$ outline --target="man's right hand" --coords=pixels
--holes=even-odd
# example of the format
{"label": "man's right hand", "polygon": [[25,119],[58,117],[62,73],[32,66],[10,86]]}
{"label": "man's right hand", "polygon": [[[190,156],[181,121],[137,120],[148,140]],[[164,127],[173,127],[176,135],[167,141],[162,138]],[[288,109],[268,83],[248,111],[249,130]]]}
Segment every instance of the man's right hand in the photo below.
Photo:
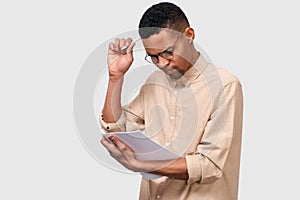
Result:
{"label": "man's right hand", "polygon": [[[109,71],[109,75],[110,79],[118,80],[119,79],[127,72],[133,61],[133,55],[132,51],[135,44],[132,40],[131,38],[123,39],[125,38],[116,38],[114,42],[110,42],[108,52],[108,57],[107,59]],[[128,47],[128,48],[122,51],[121,50],[124,46]]]}

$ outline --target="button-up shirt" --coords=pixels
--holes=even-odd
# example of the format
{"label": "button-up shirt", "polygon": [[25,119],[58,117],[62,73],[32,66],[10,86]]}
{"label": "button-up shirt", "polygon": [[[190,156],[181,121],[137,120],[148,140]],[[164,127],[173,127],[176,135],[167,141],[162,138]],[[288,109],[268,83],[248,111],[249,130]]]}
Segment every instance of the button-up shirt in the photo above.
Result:
{"label": "button-up shirt", "polygon": [[195,64],[178,80],[174,80],[161,71],[156,71],[151,74],[135,99],[123,108],[121,118],[115,123],[107,123],[100,117],[101,126],[107,131],[121,131],[144,130],[147,135],[160,144],[172,151],[185,157],[188,173],[188,180],[181,180],[163,176],[153,180],[142,179],[140,190],[140,199],[174,199],[179,200],[183,199],[222,200],[235,200],[238,196],[238,188],[240,161],[243,108],[243,99],[240,81],[234,76],[223,68],[218,68],[207,62],[201,54]]}

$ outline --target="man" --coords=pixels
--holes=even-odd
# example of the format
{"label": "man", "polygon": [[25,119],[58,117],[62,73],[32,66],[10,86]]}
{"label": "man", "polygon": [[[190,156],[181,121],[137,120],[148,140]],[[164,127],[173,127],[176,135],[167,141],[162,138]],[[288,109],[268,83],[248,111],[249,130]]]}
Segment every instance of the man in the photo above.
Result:
{"label": "man", "polygon": [[149,76],[136,98],[126,106],[121,106],[121,93],[124,76],[133,62],[133,48],[135,44],[130,38],[118,38],[109,45],[108,56],[109,80],[105,103],[100,121],[103,128],[108,132],[120,131],[145,130],[145,133],[160,144],[177,153],[181,153],[182,157],[170,161],[144,161],[136,158],[133,151],[112,134],[110,138],[112,142],[102,138],[101,142],[115,159],[128,169],[137,172],[150,172],[163,177],[152,180],[142,179],[140,191],[140,199],[208,199],[233,200],[238,198],[238,187],[242,124],[243,103],[242,90],[239,80],[224,69],[216,69],[213,65],[208,63],[196,49],[193,43],[195,32],[190,26],[188,20],[182,10],[172,3],[159,3],[149,8],[141,18],[139,26],[139,33],[146,51],[146,60],[151,62],[160,69]]}

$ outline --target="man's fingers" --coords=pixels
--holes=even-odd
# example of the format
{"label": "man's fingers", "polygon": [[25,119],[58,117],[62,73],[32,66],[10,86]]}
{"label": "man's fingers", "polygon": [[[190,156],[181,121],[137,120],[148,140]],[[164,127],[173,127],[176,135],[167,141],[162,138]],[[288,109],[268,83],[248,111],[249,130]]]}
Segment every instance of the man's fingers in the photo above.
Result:
{"label": "man's fingers", "polygon": [[128,50],[128,49],[132,42],[132,40],[130,37],[126,39],[125,42],[125,46],[123,46],[123,49],[124,53],[129,53]]}
{"label": "man's fingers", "polygon": [[135,47],[135,42],[131,42],[126,51],[126,53],[131,53],[133,50],[134,45]]}
{"label": "man's fingers", "polygon": [[124,54],[131,53],[135,44],[132,39],[133,38],[128,37],[127,39],[123,38],[115,38],[114,42],[110,42],[109,45],[109,50],[113,51],[114,52],[118,52]]}
{"label": "man's fingers", "polygon": [[110,148],[114,146],[116,146],[111,142],[110,142],[104,137],[102,137],[101,140],[102,145],[106,147],[105,148],[109,149]]}
{"label": "man's fingers", "polygon": [[109,141],[104,137],[102,137],[101,142],[109,152],[116,151],[113,149],[117,149],[115,144],[114,143]]}
{"label": "man's fingers", "polygon": [[131,42],[132,44],[132,38],[128,37],[130,38],[127,38],[125,44],[127,47],[130,46]]}
{"label": "man's fingers", "polygon": [[119,149],[125,150],[126,147],[125,144],[120,141],[119,138],[113,135],[110,135],[109,138]]}
{"label": "man's fingers", "polygon": [[115,45],[114,43],[115,49],[114,47],[115,51],[120,51],[120,39],[118,38],[115,39]]}
{"label": "man's fingers", "polygon": [[121,141],[119,138],[113,135],[112,135],[109,137],[112,142],[113,140],[113,142],[120,150],[125,151],[133,152],[131,148],[122,142]]}
{"label": "man's fingers", "polygon": [[120,157],[122,153],[121,152],[114,143],[110,142],[104,137],[102,137],[101,142],[109,152],[114,158],[118,158]]}
{"label": "man's fingers", "polygon": [[123,38],[120,39],[120,45],[119,43],[120,49],[122,49],[122,47],[126,46],[126,40]]}
{"label": "man's fingers", "polygon": [[109,49],[113,51],[114,51],[114,45],[111,41],[109,44]]}

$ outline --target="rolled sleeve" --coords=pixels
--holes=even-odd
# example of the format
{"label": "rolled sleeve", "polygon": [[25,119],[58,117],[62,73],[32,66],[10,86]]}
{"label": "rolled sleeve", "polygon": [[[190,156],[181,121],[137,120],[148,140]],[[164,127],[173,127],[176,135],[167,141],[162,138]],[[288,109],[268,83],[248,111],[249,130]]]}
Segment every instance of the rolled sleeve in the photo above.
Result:
{"label": "rolled sleeve", "polygon": [[187,183],[189,184],[193,183],[198,182],[201,180],[201,170],[199,156],[195,155],[186,155],[185,157],[187,166],[188,176],[189,177]]}
{"label": "rolled sleeve", "polygon": [[138,130],[144,130],[145,126],[144,123],[144,119],[138,116],[131,111],[127,110],[126,111],[123,107],[122,112],[122,113],[119,119],[114,123],[109,123],[105,122],[103,118],[103,115],[102,112],[99,120],[102,128],[105,132],[122,132]]}
{"label": "rolled sleeve", "polygon": [[120,117],[117,121],[118,122],[113,123],[109,123],[105,122],[103,118],[103,114],[101,112],[100,119],[99,119],[102,129],[106,132],[113,132],[126,131],[125,124],[126,119],[125,121],[124,111],[122,111],[122,113]]}
{"label": "rolled sleeve", "polygon": [[204,184],[213,182],[222,176],[222,171],[210,160],[208,158],[201,155],[186,155],[185,157],[187,166],[188,174],[188,178],[189,176],[187,183],[190,184],[196,183],[201,184],[199,183]]}

